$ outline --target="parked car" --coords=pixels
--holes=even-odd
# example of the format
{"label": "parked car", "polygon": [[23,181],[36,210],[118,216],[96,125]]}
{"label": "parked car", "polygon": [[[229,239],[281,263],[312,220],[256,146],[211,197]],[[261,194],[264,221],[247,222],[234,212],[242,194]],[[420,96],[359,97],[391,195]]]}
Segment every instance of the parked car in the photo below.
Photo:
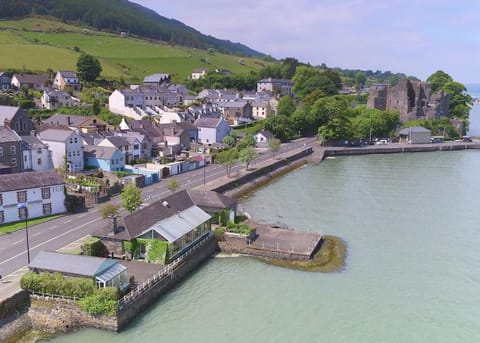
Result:
{"label": "parked car", "polygon": [[383,145],[388,144],[388,141],[385,139],[381,139],[379,140],[374,144],[379,145]]}

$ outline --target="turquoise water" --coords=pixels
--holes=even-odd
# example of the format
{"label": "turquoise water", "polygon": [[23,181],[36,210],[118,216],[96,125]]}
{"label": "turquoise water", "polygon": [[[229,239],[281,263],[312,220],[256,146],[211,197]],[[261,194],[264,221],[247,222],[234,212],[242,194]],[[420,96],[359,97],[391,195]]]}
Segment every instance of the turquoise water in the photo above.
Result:
{"label": "turquoise water", "polygon": [[480,192],[478,173],[480,169],[480,151],[463,151],[407,154],[376,155],[330,159],[319,165],[302,168],[276,181],[242,202],[242,207],[256,219],[271,223],[281,223],[295,228],[332,234],[344,238],[348,245],[348,254],[344,271],[330,274],[300,272],[267,265],[245,257],[212,259],[178,287],[165,296],[121,334],[113,334],[92,329],[54,338],[52,342],[278,342],[480,342],[480,235],[479,230],[480,214],[476,197]]}

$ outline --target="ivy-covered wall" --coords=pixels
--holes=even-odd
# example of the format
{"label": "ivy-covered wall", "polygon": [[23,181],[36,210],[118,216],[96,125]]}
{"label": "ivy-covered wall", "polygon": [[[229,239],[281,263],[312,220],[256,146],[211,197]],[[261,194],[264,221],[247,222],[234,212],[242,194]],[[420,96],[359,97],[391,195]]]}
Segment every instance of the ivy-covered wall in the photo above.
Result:
{"label": "ivy-covered wall", "polygon": [[133,258],[139,257],[141,249],[141,245],[145,245],[145,261],[163,264],[167,264],[170,256],[169,246],[169,242],[155,239],[142,239],[138,238],[127,242],[123,242],[125,251]]}

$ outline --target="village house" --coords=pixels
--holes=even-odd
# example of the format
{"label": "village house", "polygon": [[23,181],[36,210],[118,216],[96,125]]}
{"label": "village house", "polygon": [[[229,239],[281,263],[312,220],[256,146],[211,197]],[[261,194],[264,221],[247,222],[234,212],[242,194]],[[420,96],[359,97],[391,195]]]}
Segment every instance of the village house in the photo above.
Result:
{"label": "village house", "polygon": [[41,103],[43,108],[50,110],[57,109],[63,107],[72,107],[74,104],[72,97],[69,93],[61,90],[51,89],[44,89],[43,94],[41,98]]}
{"label": "village house", "polygon": [[125,159],[124,155],[121,151],[114,147],[102,146],[95,146],[85,145],[84,148],[85,166],[99,168],[104,171],[113,172],[119,171],[123,171],[125,166]]}
{"label": "village house", "polygon": [[19,135],[29,135],[34,128],[34,124],[32,120],[28,116],[26,112],[19,107],[9,106],[0,106],[0,127],[3,126],[8,127],[13,130]]}
{"label": "village house", "polygon": [[8,74],[4,72],[0,72],[0,90],[5,90],[10,89],[11,85],[11,78]]}
{"label": "village house", "polygon": [[124,138],[120,136],[116,136],[112,135],[111,136],[107,136],[102,140],[96,144],[98,146],[109,147],[118,149],[123,155],[124,159],[127,163],[131,163],[132,159],[133,161],[132,152],[133,148],[128,141]]}
{"label": "village house", "polygon": [[104,121],[96,116],[69,115],[61,114],[55,114],[45,120],[41,123],[50,126],[64,126],[69,128],[72,130],[76,130],[82,133],[89,133],[102,132],[107,130],[108,124]]}
{"label": "village house", "polygon": [[144,78],[144,85],[155,86],[159,86],[166,83],[169,83],[171,78],[170,74],[162,73],[157,73],[155,74],[149,75]]}
{"label": "village house", "polygon": [[53,81],[53,87],[62,90],[66,89],[70,89],[74,91],[79,91],[81,87],[80,82],[75,71],[57,71],[57,72]]}
{"label": "village house", "polygon": [[202,117],[197,119],[194,123],[198,130],[198,142],[201,143],[211,144],[212,143],[222,143],[224,137],[230,135],[231,129],[227,122],[221,117],[217,118],[213,117]]}
{"label": "village house", "polygon": [[174,152],[177,153],[183,150],[190,150],[190,143],[198,141],[198,131],[197,127],[190,123],[186,122],[182,122],[180,123],[162,124],[158,125],[163,132],[164,141],[167,146],[176,146],[179,148]]}
{"label": "village house", "polygon": [[49,128],[38,133],[37,136],[43,143],[47,144],[52,153],[52,159],[55,168],[64,168],[68,171],[73,172],[79,172],[84,170],[83,138],[80,134],[67,128],[62,128]]}
{"label": "village house", "polygon": [[400,143],[419,144],[425,144],[430,143],[431,135],[431,130],[418,126],[413,127],[408,127],[403,129],[399,132],[400,138]]}
{"label": "village house", "polygon": [[23,171],[22,158],[21,143],[22,141],[19,135],[8,127],[0,127],[0,174],[18,173]]}
{"label": "village house", "polygon": [[236,101],[232,102],[218,102],[218,108],[230,125],[236,125],[242,122],[247,122],[253,120],[252,110],[252,106],[250,102],[246,101]]}
{"label": "village house", "polygon": [[269,141],[273,139],[274,137],[274,136],[270,131],[262,129],[262,130],[255,134],[254,137],[255,141],[257,144],[258,145],[267,145]]}
{"label": "village house", "polygon": [[48,148],[48,145],[42,142],[36,137],[33,135],[28,135],[24,136],[21,136],[22,142],[22,146],[23,164],[24,170],[31,171],[46,171],[54,169],[52,157],[52,154]]}
{"label": "village house", "polygon": [[269,78],[267,79],[262,79],[257,82],[257,92],[261,92],[265,91],[269,92],[273,94],[279,94],[284,95],[293,96],[293,84],[292,80],[284,79],[277,79]]}
{"label": "village house", "polygon": [[29,265],[30,270],[37,273],[45,272],[54,273],[59,273],[68,277],[78,277],[92,280],[98,288],[111,287],[115,287],[121,290],[126,289],[129,285],[128,269],[117,260],[90,256],[67,254],[45,251],[40,251],[33,259]]}
{"label": "village house", "polygon": [[23,74],[13,74],[11,81],[11,87],[17,90],[24,89],[31,89],[42,90],[47,87],[50,81],[48,75]]}
{"label": "village house", "polygon": [[160,152],[165,145],[163,134],[163,130],[160,128],[160,124],[149,120],[136,120],[128,122],[128,127],[131,131],[139,133],[145,136],[150,146],[151,152],[151,156],[158,156]]}
{"label": "village house", "polygon": [[[35,218],[63,213],[66,211],[65,204],[65,184],[62,178],[54,171],[41,171],[37,172],[31,172],[0,175],[0,222],[3,223],[15,222],[21,220]],[[17,206],[21,204],[26,206]]]}
{"label": "village house", "polygon": [[145,241],[156,240],[165,242],[169,245],[170,260],[174,259],[187,251],[199,241],[211,233],[211,216],[194,203],[188,192],[184,190],[173,194],[152,204],[124,217],[111,218],[109,224],[93,235],[100,238],[109,251],[118,256],[125,256],[124,242],[130,242],[137,239],[141,239],[139,249],[140,257],[144,256],[147,247]]}
{"label": "village house", "polygon": [[152,146],[147,137],[143,134],[137,132],[131,131],[122,131],[120,132],[114,132],[115,135],[124,138],[128,142],[132,149],[131,151],[127,151],[127,154],[130,153],[133,159],[136,160],[140,158],[145,159],[150,159],[151,157]]}
{"label": "village house", "polygon": [[272,111],[271,106],[269,101],[253,101],[252,104],[252,114],[255,119],[264,119],[271,116],[272,115]]}
{"label": "village house", "polygon": [[191,74],[191,79],[194,80],[200,79],[201,77],[206,75],[208,71],[205,69],[193,69],[192,73]]}

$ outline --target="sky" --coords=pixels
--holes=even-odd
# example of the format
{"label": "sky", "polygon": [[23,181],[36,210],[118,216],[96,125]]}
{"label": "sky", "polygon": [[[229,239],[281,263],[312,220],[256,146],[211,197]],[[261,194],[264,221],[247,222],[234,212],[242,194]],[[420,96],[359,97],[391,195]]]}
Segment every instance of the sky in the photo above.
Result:
{"label": "sky", "polygon": [[324,63],[329,67],[399,72],[425,79],[437,70],[444,70],[456,80],[466,84],[480,82],[480,35],[480,1],[471,0],[340,0],[245,0],[241,1],[221,0],[204,0],[200,1],[186,0],[133,0],[138,3],[154,10],[164,17],[176,19],[206,34],[244,44],[256,50],[277,58],[294,57],[303,62],[317,65]]}

